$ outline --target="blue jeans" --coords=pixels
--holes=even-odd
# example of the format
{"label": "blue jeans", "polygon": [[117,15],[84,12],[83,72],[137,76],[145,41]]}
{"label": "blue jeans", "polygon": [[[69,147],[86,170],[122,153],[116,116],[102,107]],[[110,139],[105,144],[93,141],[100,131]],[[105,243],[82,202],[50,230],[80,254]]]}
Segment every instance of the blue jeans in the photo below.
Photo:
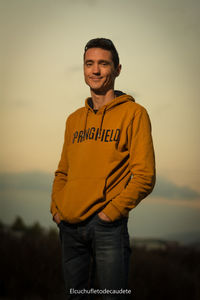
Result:
{"label": "blue jeans", "polygon": [[[102,291],[98,294],[102,294],[102,299],[113,299],[127,299],[128,294],[124,294],[127,289],[128,275],[130,252],[129,236],[127,226],[128,218],[123,218],[110,223],[99,218],[98,213],[87,219],[87,220],[77,224],[72,224],[62,221],[59,225],[62,250],[62,262],[64,275],[65,287],[67,291],[68,299],[94,299],[94,290],[92,291],[94,275],[96,276],[98,284],[98,289]],[[119,293],[120,289],[124,290],[123,293]]]}

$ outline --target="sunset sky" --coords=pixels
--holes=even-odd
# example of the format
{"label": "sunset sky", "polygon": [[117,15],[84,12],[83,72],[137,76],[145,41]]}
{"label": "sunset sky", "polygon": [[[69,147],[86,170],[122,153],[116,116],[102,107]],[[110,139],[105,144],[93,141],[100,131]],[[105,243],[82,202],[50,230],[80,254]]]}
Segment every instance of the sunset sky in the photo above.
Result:
{"label": "sunset sky", "polygon": [[[117,80],[115,88],[121,90],[135,97],[136,101],[147,109],[151,118],[157,168],[157,185],[152,195],[146,199],[131,213],[129,227],[131,234],[146,236],[162,236],[178,232],[200,231],[200,166],[199,155],[200,151],[199,124],[200,38],[200,2],[196,0],[187,1],[183,0],[62,0],[0,0],[1,65],[1,163],[0,168],[1,188],[0,219],[10,223],[18,213],[29,223],[38,219],[44,225],[52,224],[49,209],[51,181],[59,160],[63,140],[65,121],[69,114],[84,104],[85,98],[90,94],[83,78],[83,49],[88,40],[97,37],[106,37],[112,39],[119,53],[122,69],[121,74]],[[38,188],[30,179],[36,182],[45,183]],[[30,182],[25,181],[28,175]]]}

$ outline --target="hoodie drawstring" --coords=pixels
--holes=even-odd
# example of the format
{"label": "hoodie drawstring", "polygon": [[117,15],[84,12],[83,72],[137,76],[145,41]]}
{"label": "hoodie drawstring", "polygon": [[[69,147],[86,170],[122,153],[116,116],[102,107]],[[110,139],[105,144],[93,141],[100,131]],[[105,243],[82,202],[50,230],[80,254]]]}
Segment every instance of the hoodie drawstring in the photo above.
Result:
{"label": "hoodie drawstring", "polygon": [[[99,134],[98,134],[100,137],[102,130],[103,122],[106,111],[106,107],[105,107],[102,113],[102,114],[99,130]],[[86,110],[85,121],[84,128],[84,132],[86,132],[87,126],[87,122],[89,113],[89,109]]]}
{"label": "hoodie drawstring", "polygon": [[87,109],[86,112],[85,122],[84,129],[84,134],[86,132],[87,122],[89,111],[89,109]]}
{"label": "hoodie drawstring", "polygon": [[100,135],[101,135],[103,123],[104,118],[106,111],[106,106],[103,111],[100,125],[99,134]]}

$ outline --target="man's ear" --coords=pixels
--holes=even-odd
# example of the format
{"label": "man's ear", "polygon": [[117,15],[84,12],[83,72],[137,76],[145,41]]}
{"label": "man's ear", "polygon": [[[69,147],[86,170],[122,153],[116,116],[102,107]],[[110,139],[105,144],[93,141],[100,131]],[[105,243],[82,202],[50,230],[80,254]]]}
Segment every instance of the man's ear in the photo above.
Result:
{"label": "man's ear", "polygon": [[120,63],[115,70],[115,75],[117,78],[120,74],[122,67],[122,66]]}

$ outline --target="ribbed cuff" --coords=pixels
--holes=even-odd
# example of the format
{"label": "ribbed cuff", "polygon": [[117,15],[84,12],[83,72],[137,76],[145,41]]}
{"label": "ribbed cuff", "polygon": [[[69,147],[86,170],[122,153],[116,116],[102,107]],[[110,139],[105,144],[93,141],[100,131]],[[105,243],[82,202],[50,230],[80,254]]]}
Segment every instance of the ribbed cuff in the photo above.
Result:
{"label": "ribbed cuff", "polygon": [[50,210],[52,214],[53,218],[57,212],[58,214],[58,211],[55,203],[52,199],[51,209]]}
{"label": "ribbed cuff", "polygon": [[101,211],[105,214],[112,220],[110,221],[114,221],[121,218],[121,216],[122,216],[120,212],[112,203],[111,201],[110,203]]}

